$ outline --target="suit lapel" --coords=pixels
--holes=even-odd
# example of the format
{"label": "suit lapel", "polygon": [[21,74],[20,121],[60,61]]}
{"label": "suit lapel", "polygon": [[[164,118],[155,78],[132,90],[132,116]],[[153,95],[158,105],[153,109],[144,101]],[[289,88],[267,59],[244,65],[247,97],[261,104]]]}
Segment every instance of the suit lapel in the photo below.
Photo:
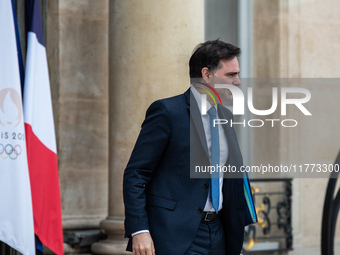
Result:
{"label": "suit lapel", "polygon": [[[236,155],[241,154],[240,153],[235,132],[231,126],[230,127],[230,122],[233,118],[232,114],[225,107],[218,104],[218,112],[220,119],[225,119],[229,122],[226,124],[222,125],[225,133],[226,135],[228,147],[229,155],[226,163],[227,167],[230,163],[231,166],[238,166],[238,157],[236,157]],[[236,175],[237,177],[241,174],[237,173],[227,173],[229,174]]]}
{"label": "suit lapel", "polygon": [[[228,164],[229,162],[229,158],[233,158],[231,156],[233,150],[232,149],[233,144],[230,144],[232,140],[231,137],[231,128],[228,124],[224,124],[220,126],[222,126],[226,135],[228,147],[229,147],[229,155],[227,161]],[[230,118],[231,120],[232,116],[229,116],[228,113],[224,107],[219,104],[218,105],[217,110],[218,108],[218,114],[221,119],[226,119],[230,124]]]}
{"label": "suit lapel", "polygon": [[[207,156],[209,155],[208,152],[207,143],[205,135],[205,133],[203,125],[200,111],[196,101],[193,95],[189,89],[186,93],[187,101],[189,105],[190,117],[192,121],[190,123],[194,128],[197,131],[199,139],[202,145]],[[190,139],[197,139],[197,137],[192,134],[190,134]],[[190,127],[191,132],[193,131],[192,127]]]}

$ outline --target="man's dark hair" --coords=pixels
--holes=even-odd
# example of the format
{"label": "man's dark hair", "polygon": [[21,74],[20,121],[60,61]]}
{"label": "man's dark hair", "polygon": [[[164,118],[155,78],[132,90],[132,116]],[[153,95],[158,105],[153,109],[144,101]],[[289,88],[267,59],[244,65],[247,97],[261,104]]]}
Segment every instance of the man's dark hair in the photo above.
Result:
{"label": "man's dark hair", "polygon": [[208,41],[200,44],[195,48],[193,53],[189,61],[189,68],[190,78],[202,78],[201,72],[202,68],[207,67],[210,71],[214,71],[218,69],[220,64],[220,60],[230,60],[237,57],[241,54],[241,50],[237,47],[230,44],[217,39],[217,40]]}

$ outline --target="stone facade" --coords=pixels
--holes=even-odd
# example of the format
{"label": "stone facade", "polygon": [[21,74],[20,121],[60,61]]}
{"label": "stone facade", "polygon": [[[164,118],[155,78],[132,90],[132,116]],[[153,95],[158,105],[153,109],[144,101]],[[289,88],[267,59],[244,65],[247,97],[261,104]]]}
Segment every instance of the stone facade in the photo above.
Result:
{"label": "stone facade", "polygon": [[[147,108],[154,100],[184,92],[189,87],[188,68],[187,63],[193,48],[204,39],[204,2],[200,0],[159,2],[160,1],[115,1],[99,0],[95,1],[75,0],[50,0],[46,7],[46,28],[47,48],[56,125],[64,230],[98,228],[102,219],[100,226],[108,232],[109,238],[103,242],[94,244],[92,248],[94,253],[107,254],[124,254],[126,243],[124,239],[123,220],[124,210],[122,196],[122,176],[137,136]],[[80,251],[65,246],[68,253]]]}
{"label": "stone facade", "polygon": [[[253,71],[254,77],[269,78],[330,78],[339,77],[340,72],[337,67],[339,62],[339,24],[340,18],[337,8],[340,4],[335,1],[320,2],[299,0],[295,1],[271,0],[253,1],[253,30]],[[254,164],[261,162],[287,163],[294,162],[299,164],[310,163],[333,163],[339,151],[340,139],[338,128],[340,123],[333,110],[338,108],[336,100],[340,95],[340,91],[337,84],[330,83],[323,87],[311,81],[309,88],[313,97],[311,107],[313,118],[306,120],[297,128],[287,130],[283,128],[255,131],[254,138],[254,145],[261,145],[261,150],[254,148]],[[294,179],[293,186],[293,217],[294,251],[288,254],[320,254],[321,236],[321,224],[324,198],[328,180],[324,178],[303,179]],[[336,231],[336,250],[340,249],[340,231]],[[267,101],[264,97],[257,98],[258,105]],[[336,229],[340,230],[340,226],[338,222]]]}
{"label": "stone facade", "polygon": [[[155,100],[184,92],[189,87],[188,70],[188,60],[194,47],[204,40],[204,0],[171,1],[109,0],[51,0],[46,2],[46,41],[57,138],[64,230],[98,228],[100,223],[110,237],[105,241],[92,245],[93,254],[123,254],[126,242],[123,238],[123,223],[122,176],[142,123],[146,109]],[[259,78],[319,78],[338,77],[340,24],[339,3],[334,0],[325,2],[306,0],[287,1],[283,0],[253,0],[253,76]],[[340,142],[338,126],[330,124],[322,138],[328,145],[322,145],[310,137],[312,132],[321,133],[313,129],[307,133],[301,128],[288,131],[279,128],[254,132],[254,164],[261,162],[307,162],[311,160],[311,155],[320,162],[332,163],[338,151]],[[323,203],[327,179],[295,179],[293,186],[293,209],[294,251],[289,254],[320,254],[320,234]],[[322,91],[323,98],[340,98],[340,90],[334,86]],[[325,114],[316,108],[312,111],[326,121],[331,114]],[[326,109],[338,108],[337,100],[328,100]],[[265,105],[271,97],[257,97],[257,103]],[[314,86],[311,93],[320,93],[319,88]],[[340,231],[337,231],[337,243],[340,247]],[[66,247],[69,253],[76,252],[70,247]]]}

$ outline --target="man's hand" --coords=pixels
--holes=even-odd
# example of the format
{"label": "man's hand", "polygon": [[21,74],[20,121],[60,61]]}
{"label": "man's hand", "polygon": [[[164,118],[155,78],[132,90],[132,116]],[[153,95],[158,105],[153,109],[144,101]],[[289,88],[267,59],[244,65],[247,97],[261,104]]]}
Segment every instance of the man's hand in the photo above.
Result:
{"label": "man's hand", "polygon": [[155,255],[155,250],[153,242],[150,233],[145,232],[147,233],[141,233],[134,236],[133,237],[132,241],[133,247],[133,255]]}

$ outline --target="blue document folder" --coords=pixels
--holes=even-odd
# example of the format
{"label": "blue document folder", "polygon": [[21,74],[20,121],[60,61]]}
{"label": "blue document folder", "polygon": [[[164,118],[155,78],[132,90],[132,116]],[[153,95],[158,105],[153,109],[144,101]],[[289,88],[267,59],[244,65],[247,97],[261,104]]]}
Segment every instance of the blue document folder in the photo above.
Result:
{"label": "blue document folder", "polygon": [[244,192],[246,203],[246,225],[253,224],[258,222],[257,213],[256,215],[256,210],[252,193],[250,184],[246,172],[244,172],[243,175],[243,180]]}

